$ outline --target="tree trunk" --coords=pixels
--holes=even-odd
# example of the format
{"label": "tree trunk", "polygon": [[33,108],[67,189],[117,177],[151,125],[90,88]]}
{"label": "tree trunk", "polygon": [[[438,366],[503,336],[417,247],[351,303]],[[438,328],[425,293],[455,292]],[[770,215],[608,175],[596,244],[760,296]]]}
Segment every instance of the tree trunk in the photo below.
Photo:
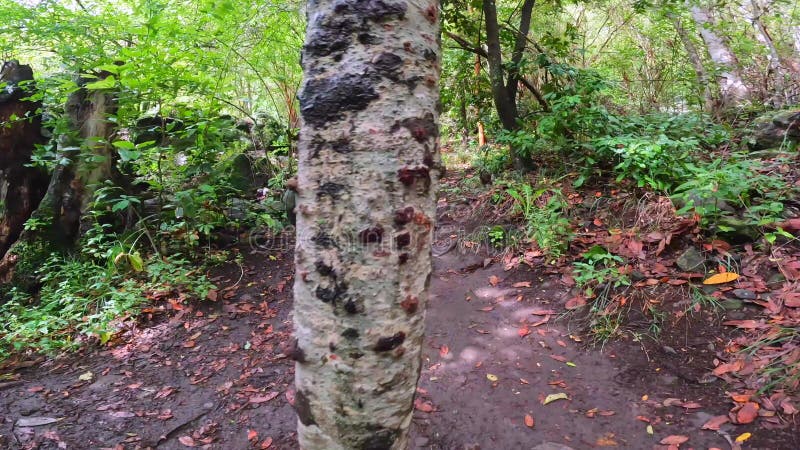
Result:
{"label": "tree trunk", "polygon": [[763,9],[757,0],[751,0],[752,16],[752,24],[758,35],[758,39],[764,44],[769,53],[769,61],[770,71],[774,79],[774,92],[772,92],[772,103],[775,108],[781,108],[788,104],[791,104],[791,97],[788,86],[792,78],[791,72],[792,68],[789,62],[782,58],[777,48],[762,19]]}
{"label": "tree trunk", "polygon": [[44,196],[31,216],[39,223],[39,227],[25,230],[11,247],[0,262],[0,281],[11,282],[27,286],[34,282],[33,275],[39,263],[53,251],[61,251],[73,247],[81,233],[81,221],[90,206],[97,186],[105,180],[121,181],[115,165],[115,153],[109,143],[114,127],[107,117],[115,111],[115,103],[111,94],[101,90],[90,91],[82,86],[70,95],[65,106],[65,113],[69,132],[58,139],[59,163],[51,175]]}
{"label": "tree trunk", "polygon": [[744,101],[748,100],[750,95],[748,87],[744,84],[739,67],[739,62],[723,38],[715,33],[713,29],[715,23],[711,17],[709,10],[704,7],[692,6],[691,13],[711,59],[717,67],[717,74],[720,93],[720,104],[723,110],[736,106]]}
{"label": "tree trunk", "polygon": [[420,370],[425,307],[431,268],[430,250],[435,216],[435,193],[442,168],[439,157],[438,113],[440,54],[438,2],[401,0],[367,2],[322,0],[308,4],[308,30],[302,58],[305,77],[299,97],[302,122],[299,144],[298,200],[294,323],[297,346],[290,352],[297,361],[295,406],[298,416],[298,437],[301,449],[405,449],[413,411],[413,401]]}
{"label": "tree trunk", "polygon": [[[697,79],[698,87],[701,93],[703,108],[706,112],[712,112],[714,103],[714,96],[710,79],[696,46],[690,35],[686,30],[681,19],[672,12],[669,16],[687,54],[688,58],[694,69]],[[719,97],[719,91],[715,94]]]}
{"label": "tree trunk", "polygon": [[34,94],[33,73],[29,66],[20,64],[16,61],[8,61],[3,66],[0,76],[0,82],[5,83],[5,87],[0,93],[0,203],[3,207],[0,219],[0,259],[21,234],[25,224],[42,198],[47,186],[47,173],[39,167],[29,167],[36,144],[44,144],[46,140],[42,134],[40,113],[41,103],[22,99]]}

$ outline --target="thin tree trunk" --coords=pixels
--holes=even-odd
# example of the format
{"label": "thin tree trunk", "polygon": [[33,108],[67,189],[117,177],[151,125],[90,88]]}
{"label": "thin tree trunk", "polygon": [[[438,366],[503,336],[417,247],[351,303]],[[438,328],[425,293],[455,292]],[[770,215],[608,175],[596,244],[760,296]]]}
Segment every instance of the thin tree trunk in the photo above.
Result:
{"label": "thin tree trunk", "polygon": [[406,449],[420,362],[431,261],[430,251],[435,217],[435,193],[440,172],[438,120],[440,53],[437,0],[400,0],[366,3],[322,0],[308,4],[308,30],[302,58],[305,76],[299,96],[302,121],[299,145],[298,200],[294,323],[297,346],[290,352],[297,361],[295,402],[301,450]]}
{"label": "thin tree trunk", "polygon": [[769,62],[770,70],[774,78],[774,82],[773,103],[776,108],[781,108],[791,102],[791,96],[787,88],[787,83],[791,82],[791,75],[792,67],[789,61],[782,58],[777,48],[762,19],[763,9],[757,0],[751,0],[752,16],[752,24],[758,35],[759,40],[764,44],[769,53]]}
{"label": "thin tree trunk", "polygon": [[[688,58],[694,69],[697,79],[698,87],[700,91],[703,104],[703,109],[707,112],[712,112],[714,101],[714,94],[712,88],[711,80],[706,70],[695,43],[685,28],[681,19],[672,12],[669,16],[687,54]],[[719,92],[717,92],[716,96],[719,96]]]}
{"label": "thin tree trunk", "polygon": [[715,33],[713,29],[714,23],[709,11],[705,7],[691,6],[691,13],[710,57],[717,67],[718,71],[718,83],[720,91],[720,102],[723,109],[731,108],[749,99],[750,93],[742,78],[739,67],[739,62],[723,38]]}

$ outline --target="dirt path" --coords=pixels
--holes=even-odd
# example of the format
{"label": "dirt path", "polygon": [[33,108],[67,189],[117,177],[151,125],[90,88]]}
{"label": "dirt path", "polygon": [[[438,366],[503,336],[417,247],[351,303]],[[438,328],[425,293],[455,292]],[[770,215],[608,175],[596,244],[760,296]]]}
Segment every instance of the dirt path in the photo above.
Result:
{"label": "dirt path", "polygon": [[[484,268],[484,256],[462,253],[455,249],[436,259],[419,396],[413,430],[415,449],[524,449],[553,450],[601,448],[652,449],[665,437],[679,434],[690,438],[681,448],[732,448],[729,440],[748,430],[754,435],[742,448],[800,449],[797,431],[723,426],[721,433],[699,429],[711,417],[729,411],[721,383],[701,384],[681,372],[680,361],[645,352],[638,342],[621,342],[600,352],[573,340],[563,321],[556,321],[569,289],[556,277],[525,269],[506,272],[495,262]],[[221,289],[219,301],[194,308],[165,300],[151,312],[151,319],[127,331],[114,348],[42,362],[17,371],[18,379],[0,384],[0,447],[12,449],[138,449],[142,448],[183,449],[191,445],[217,449],[296,448],[294,413],[292,409],[292,365],[282,353],[290,331],[291,254],[286,252],[276,255],[247,253],[243,269],[230,264],[215,277]],[[546,396],[562,393],[568,397],[543,405]],[[512,287],[529,280],[532,287]],[[525,424],[527,414],[534,424]]]}

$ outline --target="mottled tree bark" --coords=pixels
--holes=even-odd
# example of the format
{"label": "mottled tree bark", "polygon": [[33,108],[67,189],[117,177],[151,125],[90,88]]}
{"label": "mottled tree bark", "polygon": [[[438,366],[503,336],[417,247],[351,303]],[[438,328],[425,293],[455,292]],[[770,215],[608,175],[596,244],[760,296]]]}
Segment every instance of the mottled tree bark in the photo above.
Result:
{"label": "mottled tree bark", "polygon": [[717,67],[717,76],[720,93],[720,104],[723,109],[733,107],[750,98],[749,90],[743,80],[739,67],[738,60],[723,38],[716,33],[713,28],[715,24],[708,9],[700,6],[692,6],[690,10],[711,59]]}
{"label": "mottled tree bark", "polygon": [[4,62],[0,76],[0,83],[5,83],[0,92],[0,202],[2,209],[0,216],[0,259],[21,234],[25,223],[38,205],[46,189],[47,183],[47,172],[39,167],[30,167],[31,158],[36,145],[45,143],[41,130],[40,102],[25,100],[35,92],[33,84],[33,72],[29,66],[20,64],[16,61]]}
{"label": "mottled tree bark", "polygon": [[298,438],[302,449],[405,449],[419,373],[424,316],[431,266],[430,250],[434,223],[436,189],[440,172],[438,124],[438,78],[440,67],[439,12],[437,0],[318,0],[308,4],[308,30],[302,58],[305,74],[300,96],[302,124],[299,145],[298,199],[294,320],[295,324],[296,393],[294,405],[298,415]]}

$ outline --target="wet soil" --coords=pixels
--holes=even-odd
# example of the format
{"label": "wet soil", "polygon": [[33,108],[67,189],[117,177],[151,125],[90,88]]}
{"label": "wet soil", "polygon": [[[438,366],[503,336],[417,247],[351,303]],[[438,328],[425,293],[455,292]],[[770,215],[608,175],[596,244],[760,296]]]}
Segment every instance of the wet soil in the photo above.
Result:
{"label": "wet soil", "polygon": [[[733,448],[732,440],[742,432],[754,433],[742,449],[795,449],[800,447],[797,429],[764,430],[754,423],[748,426],[724,425],[719,432],[699,429],[708,419],[731,409],[722,381],[703,378],[713,366],[712,359],[730,337],[713,325],[723,318],[700,315],[665,322],[658,342],[629,333],[603,348],[591,347],[563,314],[563,304],[571,293],[561,277],[524,265],[510,272],[486,255],[455,245],[441,247],[435,258],[420,386],[412,432],[413,449],[651,449],[670,434],[690,437],[682,448]],[[18,378],[0,385],[0,447],[12,449],[181,449],[193,447],[220,449],[297,449],[292,395],[293,365],[283,354],[291,328],[291,252],[258,253],[243,249],[244,265],[228,264],[211,275],[220,288],[218,301],[190,306],[164,300],[118,338],[113,346],[38,362],[13,372]],[[550,394],[565,394],[562,398],[544,404]]]}

